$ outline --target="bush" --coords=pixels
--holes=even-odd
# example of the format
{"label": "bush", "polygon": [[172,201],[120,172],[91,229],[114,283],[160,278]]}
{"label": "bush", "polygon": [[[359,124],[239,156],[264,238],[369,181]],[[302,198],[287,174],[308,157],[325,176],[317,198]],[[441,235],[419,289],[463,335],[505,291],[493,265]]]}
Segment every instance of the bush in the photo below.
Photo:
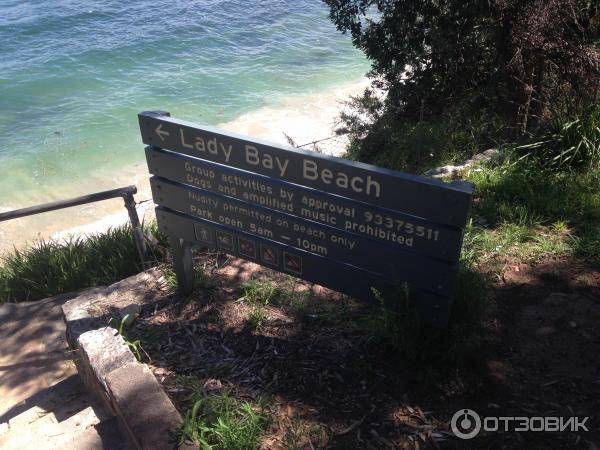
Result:
{"label": "bush", "polygon": [[465,159],[473,153],[473,149],[464,133],[450,131],[443,125],[428,123],[401,126],[393,131],[381,130],[377,133],[372,133],[366,138],[362,140],[354,139],[347,154],[353,159],[368,162],[380,166],[417,174],[438,166],[457,162]]}
{"label": "bush", "polygon": [[496,144],[503,133],[503,126],[499,117],[482,114],[461,120],[448,116],[415,122],[401,120],[385,109],[383,101],[377,98],[373,90],[368,90],[361,96],[353,98],[349,105],[349,110],[343,113],[341,118],[343,125],[337,129],[338,134],[350,134],[351,140],[347,155],[353,159],[401,171],[419,174],[438,166],[461,162],[488,147]]}
{"label": "bush", "polygon": [[[341,118],[355,140],[353,152],[357,159],[368,162],[383,161],[384,165],[418,173],[429,165],[444,162],[448,151],[468,152],[470,146],[463,141],[465,137],[480,150],[496,141],[522,141],[525,137],[542,133],[561,115],[571,115],[599,102],[600,64],[597,44],[600,33],[600,17],[597,3],[586,0],[513,0],[421,2],[410,0],[323,0],[330,8],[330,18],[339,30],[350,35],[355,46],[363,51],[372,64],[372,88],[354,106],[355,111]],[[548,155],[559,160],[587,161],[584,153],[596,152],[593,137],[581,147],[577,136],[588,135],[588,123],[577,122],[564,127],[559,134],[559,153]],[[386,95],[378,98],[375,91],[383,91]]]}

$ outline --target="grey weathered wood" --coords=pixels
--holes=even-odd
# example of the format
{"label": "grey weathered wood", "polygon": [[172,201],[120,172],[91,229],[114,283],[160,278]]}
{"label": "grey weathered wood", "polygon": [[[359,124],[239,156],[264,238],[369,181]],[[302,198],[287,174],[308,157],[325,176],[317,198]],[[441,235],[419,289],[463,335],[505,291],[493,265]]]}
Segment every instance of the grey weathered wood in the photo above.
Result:
{"label": "grey weathered wood", "polygon": [[[278,267],[268,266],[282,272],[297,275],[306,280],[321,283],[333,289],[363,298],[370,295],[370,286],[393,286],[388,282],[374,274],[343,263],[328,260],[322,257],[289,247],[241,232],[234,231],[222,226],[197,218],[191,218],[161,207],[156,207],[156,215],[160,230],[168,235],[178,236],[189,243],[224,250],[216,241],[216,231],[232,234],[234,238],[234,246],[226,251],[230,254],[240,256],[253,262],[262,263],[261,254],[257,251],[255,258],[245,256],[241,253],[237,239],[239,237],[252,241],[258,245],[265,245],[277,249],[277,255]],[[293,271],[287,270],[283,264],[283,252],[302,258],[303,264],[301,275]],[[196,225],[210,228],[206,240],[198,239]]]}
{"label": "grey weathered wood", "polygon": [[193,261],[191,251],[192,247],[189,240],[187,241],[169,232],[169,240],[172,256],[173,264],[177,280],[177,292],[181,295],[188,295],[193,291],[195,275],[193,265]]}
{"label": "grey weathered wood", "polygon": [[154,174],[151,183],[159,228],[170,237],[181,293],[189,293],[193,285],[190,244],[208,246],[359,298],[372,298],[372,288],[390,294],[406,281],[415,295],[416,306],[424,320],[441,325],[448,319],[458,270],[458,260],[473,189],[471,184],[463,182],[447,183],[249,138],[171,118],[164,112],[144,112],[139,115],[140,128],[146,151],[149,170]]}
{"label": "grey weathered wood", "polygon": [[128,212],[132,229],[134,240],[139,257],[142,262],[142,269],[144,270],[150,268],[151,264],[147,259],[147,251],[142,227],[137,212],[135,198],[134,200],[133,193],[129,192],[123,195],[124,205]]}
{"label": "grey weathered wood", "polygon": [[[213,223],[220,223],[232,231],[243,231],[251,235],[266,237],[271,241],[317,254],[333,260],[341,261],[391,279],[397,279],[415,284],[415,286],[436,292],[452,292],[459,265],[424,256],[377,241],[350,234],[337,229],[273,211],[257,206],[250,206],[240,201],[153,177],[151,184],[154,198],[156,203],[182,213],[191,219],[199,216]],[[304,248],[298,244],[298,239],[308,241],[319,248]],[[251,218],[235,210],[240,208],[256,214]],[[241,227],[235,228],[219,219],[231,219]],[[302,226],[311,230],[312,236],[298,231]],[[285,221],[287,226],[277,225],[281,221]],[[196,200],[190,200],[189,196],[196,196]]]}
{"label": "grey weathered wood", "polygon": [[[321,154],[241,136],[207,126],[203,126],[150,112],[143,112],[138,115],[143,142],[146,144],[267,176],[275,176],[277,172],[259,165],[249,165],[245,158],[245,147],[252,144],[261,154],[268,154],[283,161],[288,161],[288,169],[283,178],[287,181],[334,194],[430,220],[437,223],[460,227],[465,225],[470,205],[473,187],[470,183],[462,182],[448,183]],[[334,183],[324,183],[320,180],[308,180],[303,177],[300,169],[306,160],[316,164],[320,170],[327,170],[334,174],[344,172],[348,177],[371,178],[376,180],[381,186],[380,196],[369,195],[365,192],[355,192],[338,186]],[[197,138],[205,142],[214,141],[217,149],[213,154],[208,151],[200,152],[193,146]],[[231,149],[229,159],[225,161],[225,154],[218,149]]]}
{"label": "grey weathered wood", "polygon": [[[436,224],[425,220],[322,192],[296,185],[287,182],[250,173],[190,157],[151,147],[146,147],[146,154],[149,170],[153,174],[178,183],[190,185],[212,193],[223,195],[224,190],[231,187],[231,183],[223,182],[223,178],[228,179],[234,177],[238,184],[234,186],[235,192],[229,189],[225,195],[256,205],[261,206],[254,198],[256,193],[247,187],[240,186],[241,181],[249,185],[254,181],[260,182],[262,188],[270,190],[270,195],[280,203],[283,196],[291,195],[294,199],[286,201],[283,207],[274,202],[263,206],[282,212],[287,213],[346,231],[344,214],[328,211],[326,216],[302,216],[302,211],[311,209],[301,201],[306,199],[334,204],[338,207],[352,210],[355,214],[354,222],[387,231],[383,225],[379,227],[362,219],[366,213],[375,214],[411,225],[412,229],[420,226],[438,239],[429,239],[412,234],[404,233],[407,238],[413,238],[413,244],[410,249],[416,253],[452,262],[458,261],[460,254],[463,233],[462,229]],[[381,237],[374,236],[365,232],[355,231],[356,234],[384,242],[391,247],[403,248],[404,246]],[[336,224],[331,224],[331,217],[335,219]],[[266,194],[259,194],[264,199]]]}
{"label": "grey weathered wood", "polygon": [[[241,232],[233,231],[227,228],[198,218],[192,219],[179,213],[173,212],[161,207],[156,207],[156,214],[160,229],[164,234],[180,236],[185,240],[198,245],[211,247],[261,264],[278,271],[298,277],[363,300],[375,300],[371,288],[375,288],[385,295],[394,295],[397,291],[398,281],[380,277],[373,273],[353,266],[289,247],[255,236]],[[427,291],[414,289],[413,293],[416,301],[415,305],[421,317],[426,321],[436,325],[443,326],[447,320],[452,303],[452,297],[445,295],[441,295]],[[238,243],[234,240],[234,247],[224,249],[216,240],[216,232],[223,232],[255,242],[259,249],[263,245],[273,248],[277,251],[278,259],[277,266],[265,263],[260,252],[254,260],[240,253]],[[286,269],[283,263],[283,252],[302,258],[303,268],[303,273],[299,274]],[[199,240],[195,229],[195,225],[209,228],[208,240]]]}

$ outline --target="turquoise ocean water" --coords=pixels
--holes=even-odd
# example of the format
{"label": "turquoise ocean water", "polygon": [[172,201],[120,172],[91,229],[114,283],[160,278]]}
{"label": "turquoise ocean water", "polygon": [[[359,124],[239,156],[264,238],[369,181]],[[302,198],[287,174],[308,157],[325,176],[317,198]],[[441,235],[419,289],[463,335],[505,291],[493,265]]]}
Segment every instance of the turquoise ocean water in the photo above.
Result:
{"label": "turquoise ocean water", "polygon": [[359,79],[368,69],[368,64],[347,37],[337,32],[327,17],[328,9],[318,0],[242,0],[150,1],[0,0],[0,211],[56,199],[88,187],[87,191],[116,187],[112,175],[124,167],[143,162],[143,147],[140,142],[136,113],[142,110],[155,109],[169,110],[173,116],[211,124],[223,123],[261,107],[273,105],[290,94],[315,93],[329,89],[340,83]]}

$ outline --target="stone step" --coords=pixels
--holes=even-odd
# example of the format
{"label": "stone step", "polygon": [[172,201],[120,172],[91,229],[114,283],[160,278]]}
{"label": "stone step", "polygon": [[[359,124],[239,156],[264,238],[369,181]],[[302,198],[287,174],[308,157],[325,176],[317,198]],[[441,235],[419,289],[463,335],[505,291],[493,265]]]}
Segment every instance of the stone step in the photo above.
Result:
{"label": "stone step", "polygon": [[114,417],[88,428],[78,435],[75,435],[71,441],[65,442],[62,448],[72,450],[130,450],[131,448],[119,430],[118,426],[117,419]]}
{"label": "stone step", "polygon": [[94,398],[85,389],[78,375],[74,375],[41,392],[35,396],[14,406],[0,416],[0,421],[4,422],[0,429],[0,448],[4,450],[47,449],[68,449],[72,448],[91,449],[122,449],[125,442],[118,430],[116,422]]}
{"label": "stone step", "polygon": [[36,425],[36,429],[33,433],[28,429],[10,430],[6,433],[0,435],[0,447],[4,450],[28,450],[33,448],[41,450],[130,450],[129,445],[119,430],[116,418],[112,418],[101,422],[93,421],[93,425],[89,423],[89,414],[80,415],[75,420],[80,420],[79,424],[75,423],[68,423],[58,426],[50,420],[46,420]]}

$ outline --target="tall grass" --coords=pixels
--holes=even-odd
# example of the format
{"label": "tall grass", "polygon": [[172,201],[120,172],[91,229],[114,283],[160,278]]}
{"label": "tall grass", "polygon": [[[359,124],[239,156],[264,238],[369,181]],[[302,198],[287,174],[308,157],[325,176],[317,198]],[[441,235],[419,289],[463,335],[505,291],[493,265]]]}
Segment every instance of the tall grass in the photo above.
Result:
{"label": "tall grass", "polygon": [[[21,250],[17,249],[0,257],[0,302],[13,302],[32,301],[59,294],[94,286],[107,285],[139,272],[142,269],[130,225],[126,225],[110,229],[104,233],[87,237],[74,237],[64,242],[54,241],[38,241],[32,246]],[[148,242],[149,249],[157,262],[161,257],[154,245]],[[145,227],[157,236],[155,224]]]}
{"label": "tall grass", "polygon": [[523,152],[536,158],[546,166],[556,169],[569,168],[582,168],[586,169],[595,168],[600,168],[600,103],[589,109],[576,117],[557,121],[552,130],[543,136],[534,138],[531,142],[518,147]]}
{"label": "tall grass", "polygon": [[252,279],[242,284],[242,290],[243,296],[238,300],[243,300],[252,305],[268,305],[279,293],[276,285],[270,282]]}

